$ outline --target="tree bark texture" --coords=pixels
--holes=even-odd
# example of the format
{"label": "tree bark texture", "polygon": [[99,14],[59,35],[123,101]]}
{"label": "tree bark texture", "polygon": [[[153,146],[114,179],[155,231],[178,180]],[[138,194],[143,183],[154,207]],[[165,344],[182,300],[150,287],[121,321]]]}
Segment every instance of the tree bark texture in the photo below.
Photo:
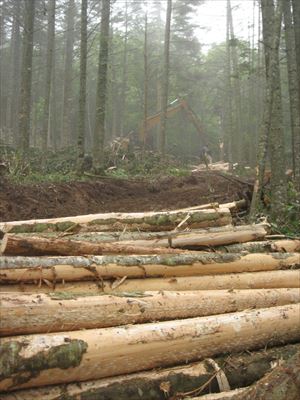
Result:
{"label": "tree bark texture", "polygon": [[202,290],[241,289],[299,288],[300,288],[300,270],[286,270],[284,271],[272,271],[249,273],[243,273],[212,275],[166,278],[129,279],[125,278],[111,281],[107,280],[103,281],[89,282],[58,283],[54,280],[49,280],[40,278],[35,281],[35,284],[24,284],[22,281],[18,284],[0,285],[1,292],[47,293],[55,291],[62,292],[85,293],[87,294],[124,292],[157,291],[163,290],[176,291]]}
{"label": "tree bark texture", "polygon": [[[197,393],[197,389],[206,384],[216,373],[209,359],[184,366],[162,369],[155,371],[137,373],[110,378],[105,378],[93,381],[83,382],[79,385],[75,384],[61,385],[24,390],[3,394],[1,400],[31,400],[35,399],[52,400],[62,400],[66,397],[70,400],[84,400],[90,397],[108,400],[164,400],[168,397],[175,397],[181,393],[193,392]],[[250,353],[232,354],[214,358],[215,365],[221,368],[226,377],[231,388],[248,386],[260,379],[270,370],[272,363],[277,363],[290,358],[299,350],[299,344],[293,344]],[[220,390],[216,375],[211,381],[209,386],[205,387],[200,393],[204,394],[209,391],[216,392]],[[215,396],[226,395],[226,392],[213,394]],[[228,392],[231,396],[233,391]],[[198,399],[205,399],[206,396]],[[246,388],[236,390],[246,390]]]}
{"label": "tree bark texture", "polygon": [[134,256],[96,256],[82,257],[78,256],[60,257],[8,257],[4,256],[0,258],[0,283],[7,283],[30,282],[45,280],[56,283],[83,280],[93,280],[100,281],[104,279],[121,278],[154,278],[198,276],[232,273],[285,270],[300,268],[298,253],[255,253],[243,255],[232,253],[204,253],[194,254]]}
{"label": "tree bark texture", "polygon": [[300,340],[300,304],[289,305],[222,315],[122,327],[58,333],[54,334],[10,337],[1,339],[2,353],[0,357],[1,370],[0,377],[0,390],[7,390],[96,379],[144,370],[183,362],[200,360],[216,354],[261,348],[271,343],[275,344]]}
{"label": "tree bark texture", "polygon": [[211,291],[163,292],[151,292],[124,294],[86,296],[82,294],[62,293],[40,294],[22,294],[18,293],[0,294],[1,314],[0,336],[8,336],[24,334],[56,332],[108,327],[130,324],[205,316],[241,311],[254,308],[264,308],[300,302],[300,289],[254,290],[226,291],[221,290]]}
{"label": "tree bark texture", "polygon": [[185,220],[187,221],[182,225],[182,229],[187,226],[191,228],[213,226],[220,226],[230,224],[232,221],[230,210],[225,208],[214,210],[195,210],[184,212],[177,211],[163,212],[127,213],[117,213],[93,214],[82,216],[68,217],[49,219],[45,219],[0,223],[0,231],[13,233],[55,231],[64,231],[74,229],[78,229],[81,225],[85,226],[87,230],[118,230],[122,231],[126,227],[127,230],[159,230],[157,231],[174,229]]}

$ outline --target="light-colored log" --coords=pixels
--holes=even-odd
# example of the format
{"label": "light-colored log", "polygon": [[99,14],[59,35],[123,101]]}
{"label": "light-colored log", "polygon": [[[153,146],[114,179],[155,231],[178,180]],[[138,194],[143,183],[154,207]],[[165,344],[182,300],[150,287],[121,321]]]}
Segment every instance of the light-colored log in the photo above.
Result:
{"label": "light-colored log", "polygon": [[95,329],[80,331],[2,338],[0,361],[2,368],[0,375],[0,390],[7,390],[96,379],[166,366],[181,362],[194,361],[222,353],[261,348],[272,342],[277,343],[300,340],[300,304],[289,305],[222,315],[112,328]]}
{"label": "light-colored log", "polygon": [[0,282],[14,283],[19,282],[31,282],[45,279],[54,282],[85,280],[99,280],[120,277],[140,278],[153,277],[176,277],[233,273],[291,269],[299,268],[300,257],[298,253],[273,253],[269,254],[257,253],[244,255],[233,253],[204,253],[192,254],[145,256],[120,256],[60,257],[0,257]]}
{"label": "light-colored log", "polygon": [[157,246],[153,247],[141,246],[135,243],[129,244],[121,242],[111,243],[92,243],[85,241],[77,241],[65,239],[60,239],[32,237],[20,237],[16,235],[9,234],[5,234],[2,240],[0,251],[0,255],[19,256],[30,256],[53,255],[71,256],[84,255],[121,254],[178,254],[183,252],[178,249],[169,249]]}
{"label": "light-colored log", "polygon": [[215,249],[216,251],[237,253],[240,252],[256,253],[267,252],[300,252],[300,240],[279,240],[275,241],[269,240],[265,240],[263,241],[258,241],[234,244],[223,246],[217,246]]}
{"label": "light-colored log", "polygon": [[21,284],[0,285],[0,291],[3,293],[8,292],[41,293],[39,292],[47,293],[55,291],[63,292],[86,293],[97,293],[128,292],[161,291],[159,290],[174,291],[207,290],[244,289],[300,288],[300,270],[287,270],[283,271],[272,271],[249,273],[243,273],[203,276],[196,276],[172,278],[125,279],[110,281],[84,282],[60,283],[56,284],[46,280],[37,280],[35,284]]}
{"label": "light-colored log", "polygon": [[217,232],[208,234],[194,233],[194,232],[179,234],[174,237],[148,240],[122,241],[122,243],[131,246],[135,245],[145,247],[167,247],[187,249],[191,250],[230,244],[235,243],[242,243],[255,240],[262,239],[266,236],[267,232],[266,228],[261,225],[254,225],[244,230],[235,230],[224,232]]}
{"label": "light-colored log", "polygon": [[56,293],[46,294],[22,294],[18,293],[0,294],[1,314],[0,336],[67,331],[84,329],[99,328],[129,324],[187,318],[227,313],[255,308],[263,308],[300,302],[300,289],[263,289],[259,290],[230,291],[218,290],[214,291],[162,292],[147,292],[135,294],[103,295],[88,296],[81,294]]}
{"label": "light-colored log", "polygon": [[202,396],[190,398],[186,398],[186,400],[224,400],[228,399],[232,400],[235,399],[237,395],[242,397],[245,400],[246,400],[246,394],[248,390],[247,386],[246,388],[241,388],[233,390],[231,390],[227,392],[215,393],[207,394]]}
{"label": "light-colored log", "polygon": [[118,230],[122,231],[126,227],[127,230],[151,230],[155,231],[166,230],[171,230],[177,227],[182,221],[186,220],[185,226],[192,228],[199,228],[213,226],[220,226],[230,224],[232,220],[231,217],[230,209],[226,208],[220,208],[216,210],[212,209],[206,210],[194,210],[182,212],[178,211],[158,212],[130,213],[117,213],[95,214],[49,219],[43,219],[20,221],[5,222],[0,224],[0,230],[7,233],[35,232],[54,231],[65,231],[77,227],[83,227],[87,230],[113,231]]}
{"label": "light-colored log", "polygon": [[[110,378],[105,378],[93,381],[83,382],[79,385],[75,384],[61,385],[23,390],[2,394],[1,400],[33,400],[37,399],[48,400],[61,400],[65,398],[69,400],[85,400],[91,395],[96,399],[115,400],[164,400],[168,397],[175,396],[179,393],[195,392],[210,380],[210,385],[205,387],[201,393],[220,390],[216,377],[211,379],[216,373],[209,362],[207,360],[188,365],[137,373]],[[230,366],[228,362],[228,356],[215,358],[214,363],[223,370],[231,388],[252,384],[263,376],[271,367],[271,362],[285,360],[294,355],[299,350],[300,344],[296,344],[262,350],[257,352],[230,355]]]}
{"label": "light-colored log", "polygon": [[199,210],[204,209],[209,209],[214,208],[212,209],[223,208],[228,208],[232,211],[239,210],[244,208],[248,205],[245,199],[240,199],[242,200],[239,200],[227,203],[220,204],[216,202],[215,203],[211,203],[189,207],[183,208],[179,210],[182,211]]}

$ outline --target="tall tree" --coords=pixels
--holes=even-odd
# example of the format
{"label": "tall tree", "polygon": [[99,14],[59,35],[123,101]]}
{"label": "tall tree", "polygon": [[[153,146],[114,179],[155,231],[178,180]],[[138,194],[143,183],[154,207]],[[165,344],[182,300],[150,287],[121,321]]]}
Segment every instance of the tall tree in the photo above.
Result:
{"label": "tall tree", "polygon": [[287,58],[288,78],[289,88],[290,110],[291,119],[292,141],[293,168],[296,185],[298,190],[300,190],[300,105],[299,88],[298,84],[296,55],[295,36],[292,19],[291,4],[289,0],[281,0],[283,4],[283,9],[285,33],[285,39]]}
{"label": "tall tree", "polygon": [[23,43],[23,51],[21,75],[20,107],[18,116],[19,122],[19,133],[20,137],[19,146],[24,156],[29,149],[30,141],[30,126],[31,104],[31,95],[32,73],[33,47],[34,22],[35,12],[35,0],[24,0],[24,20]]}
{"label": "tall tree", "polygon": [[81,24],[80,59],[80,81],[79,104],[78,127],[78,135],[77,146],[78,150],[77,161],[77,170],[80,174],[82,171],[85,149],[85,131],[86,109],[86,92],[87,70],[87,42],[88,38],[87,33],[87,0],[81,0]]}
{"label": "tall tree", "polygon": [[50,101],[52,81],[53,72],[54,56],[55,32],[55,20],[56,4],[56,0],[48,0],[47,7],[48,19],[47,23],[48,27],[47,38],[46,69],[45,87],[44,108],[43,122],[42,139],[42,150],[45,151],[47,147],[47,141],[48,143],[50,120],[49,122],[50,108]]}
{"label": "tall tree", "polygon": [[148,134],[147,129],[148,105],[148,87],[149,83],[148,64],[148,15],[146,10],[145,16],[145,20],[144,39],[144,101],[143,110],[144,108],[143,129],[143,137],[144,141],[143,146],[145,150],[145,148],[148,141],[147,138]]}
{"label": "tall tree", "polygon": [[73,58],[74,42],[75,34],[74,36],[75,10],[75,0],[69,0],[67,9],[66,18],[65,50],[64,74],[63,101],[62,129],[62,143],[66,146],[71,145],[71,113],[72,91],[73,69]]}
{"label": "tall tree", "polygon": [[165,155],[166,139],[166,130],[167,114],[168,100],[169,78],[170,54],[170,40],[171,26],[172,4],[172,0],[167,0],[167,8],[165,29],[164,50],[164,58],[162,80],[162,108],[160,128],[160,144],[159,149],[163,157]]}
{"label": "tall tree", "polygon": [[294,27],[295,37],[296,51],[297,67],[298,76],[299,94],[300,97],[300,4],[299,0],[292,0],[293,10],[293,17]]}
{"label": "tall tree", "polygon": [[96,111],[94,132],[93,139],[94,139],[93,158],[94,168],[95,172],[101,172],[104,168],[104,152],[105,130],[106,99],[107,93],[107,79],[108,59],[109,37],[110,15],[110,0],[102,0],[101,24],[99,57],[98,68],[98,77],[96,99]]}
{"label": "tall tree", "polygon": [[127,88],[128,70],[128,0],[125,0],[125,4],[124,27],[124,46],[123,50],[122,71],[122,82],[121,86],[120,105],[120,135],[123,136],[124,134],[124,124],[125,120],[124,115],[125,113]]}

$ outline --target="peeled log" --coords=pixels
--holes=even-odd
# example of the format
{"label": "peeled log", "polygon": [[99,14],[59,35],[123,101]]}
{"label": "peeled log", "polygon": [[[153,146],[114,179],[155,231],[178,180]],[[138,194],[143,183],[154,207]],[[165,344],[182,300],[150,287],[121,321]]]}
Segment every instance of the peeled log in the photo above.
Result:
{"label": "peeled log", "polygon": [[0,257],[0,282],[32,282],[46,279],[51,282],[86,280],[97,280],[121,277],[139,278],[154,277],[176,277],[233,273],[263,271],[272,270],[295,269],[300,267],[300,254],[294,253],[248,254],[244,255],[233,253],[204,253],[192,254],[145,256],[124,256],[56,257]]}
{"label": "peeled log", "polygon": [[150,230],[155,231],[176,229],[175,228],[186,219],[186,223],[182,227],[198,228],[212,226],[220,226],[232,223],[230,209],[226,208],[219,208],[219,209],[180,211],[156,212],[132,213],[116,213],[94,214],[70,217],[21,221],[4,222],[0,224],[0,230],[6,233],[57,231],[62,232],[76,227],[88,230],[112,231],[117,230],[121,231],[125,228],[128,230]]}
{"label": "peeled log", "polygon": [[60,284],[56,284],[46,280],[39,280],[37,284],[1,285],[0,290],[3,293],[8,292],[47,293],[56,291],[61,292],[86,293],[101,293],[124,292],[129,293],[133,292],[156,291],[164,290],[169,291],[211,290],[234,289],[254,289],[287,288],[300,288],[300,270],[288,270],[284,271],[273,271],[250,273],[216,275],[206,276],[196,276],[172,278],[163,278],[157,279],[153,278],[141,279],[131,279],[97,282],[77,282]]}
{"label": "peeled log", "polygon": [[132,244],[120,243],[93,243],[81,241],[76,241],[64,239],[29,237],[21,237],[14,235],[6,234],[2,240],[0,251],[1,255],[18,256],[30,256],[53,255],[60,255],[64,256],[69,255],[75,256],[80,255],[124,254],[168,254],[181,253],[181,251],[177,249],[169,249],[158,247],[152,247],[141,246],[133,242]]}
{"label": "peeled log", "polygon": [[[61,400],[65,397],[69,400],[86,400],[90,394],[96,399],[115,400],[165,400],[167,395],[173,397],[179,392],[184,393],[193,391],[206,383],[215,372],[211,365],[206,360],[197,363],[154,371],[138,373],[86,382],[79,384],[71,384],[23,390],[2,395],[0,400],[31,400],[35,399],[50,400]],[[265,375],[271,368],[271,362],[288,359],[300,350],[300,344],[295,344],[239,355],[230,354],[230,365],[226,362],[228,356],[214,359],[214,363],[223,370],[231,388],[247,385],[250,385]],[[211,381],[210,385],[205,388],[202,393],[220,390],[216,378]],[[169,388],[166,394],[161,388]]]}
{"label": "peeled log", "polygon": [[24,334],[54,332],[107,327],[139,323],[205,316],[209,315],[222,314],[256,308],[263,308],[300,302],[300,289],[278,289],[276,290],[213,291],[163,292],[150,292],[114,295],[103,295],[87,296],[82,294],[60,293],[22,295],[18,293],[0,294],[0,301],[2,314],[0,328],[0,335],[4,336]]}
{"label": "peeled log", "polygon": [[174,237],[163,238],[161,239],[144,240],[122,241],[122,243],[132,246],[134,245],[146,247],[167,247],[187,249],[193,250],[194,249],[204,248],[230,244],[235,243],[242,243],[254,240],[262,239],[267,235],[267,231],[265,227],[261,225],[254,225],[242,230],[235,230],[224,232],[217,232],[208,234],[204,234],[192,232],[179,234]]}
{"label": "peeled log", "polygon": [[290,342],[300,340],[300,304],[289,305],[222,315],[138,325],[39,335],[9,337],[1,339],[0,374],[0,390],[6,390],[96,379],[171,365],[176,363],[200,360],[217,354],[264,347],[271,342],[275,343]]}

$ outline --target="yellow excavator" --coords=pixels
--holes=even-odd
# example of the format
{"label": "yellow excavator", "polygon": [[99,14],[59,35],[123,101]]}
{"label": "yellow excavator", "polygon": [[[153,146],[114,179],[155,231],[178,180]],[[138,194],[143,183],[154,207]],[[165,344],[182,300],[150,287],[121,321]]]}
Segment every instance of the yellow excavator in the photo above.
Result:
{"label": "yellow excavator", "polygon": [[[184,112],[191,123],[193,124],[203,143],[207,143],[207,139],[202,125],[199,119],[189,105],[186,99],[177,99],[171,103],[167,109],[167,118],[168,118],[176,114],[177,112],[182,111]],[[150,131],[161,122],[162,112],[156,114],[148,117],[145,125],[144,120],[140,125],[138,133],[139,139],[141,143],[146,144],[150,135]]]}

